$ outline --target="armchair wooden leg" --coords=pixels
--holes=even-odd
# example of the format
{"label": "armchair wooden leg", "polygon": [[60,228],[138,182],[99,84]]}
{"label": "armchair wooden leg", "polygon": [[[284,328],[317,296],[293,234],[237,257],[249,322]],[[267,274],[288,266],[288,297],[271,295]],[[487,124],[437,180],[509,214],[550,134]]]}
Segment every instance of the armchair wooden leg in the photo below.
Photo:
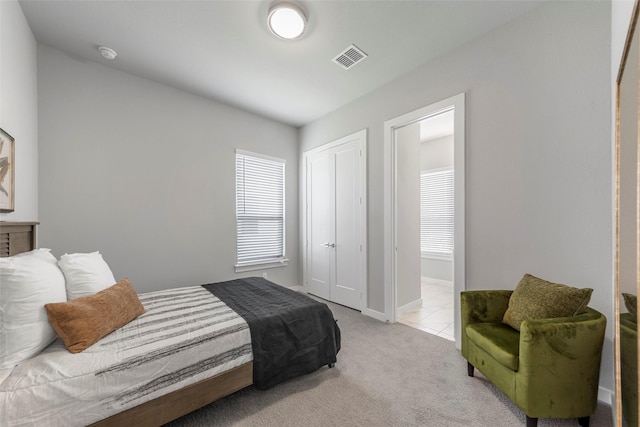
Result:
{"label": "armchair wooden leg", "polygon": [[474,366],[469,362],[467,362],[468,376],[473,377],[474,375]]}
{"label": "armchair wooden leg", "polygon": [[537,427],[538,419],[539,418],[531,418],[528,416],[526,416],[526,426],[529,427]]}
{"label": "armchair wooden leg", "polygon": [[585,427],[589,427],[590,417],[588,416],[586,417],[582,417],[578,418],[578,422],[580,426]]}

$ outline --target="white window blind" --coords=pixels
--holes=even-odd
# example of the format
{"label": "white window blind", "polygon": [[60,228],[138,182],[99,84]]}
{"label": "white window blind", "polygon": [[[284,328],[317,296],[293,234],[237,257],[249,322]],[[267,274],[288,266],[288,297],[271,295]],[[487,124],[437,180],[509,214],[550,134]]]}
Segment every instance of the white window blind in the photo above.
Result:
{"label": "white window blind", "polygon": [[285,164],[284,160],[269,158],[252,153],[242,152],[238,150],[236,154],[236,208],[237,230],[237,265],[260,264],[283,260],[285,252],[284,235],[284,180]]}
{"label": "white window blind", "polygon": [[421,250],[424,255],[451,256],[453,252],[454,242],[454,173],[452,169],[422,173],[420,187],[421,194],[420,198],[421,220]]}

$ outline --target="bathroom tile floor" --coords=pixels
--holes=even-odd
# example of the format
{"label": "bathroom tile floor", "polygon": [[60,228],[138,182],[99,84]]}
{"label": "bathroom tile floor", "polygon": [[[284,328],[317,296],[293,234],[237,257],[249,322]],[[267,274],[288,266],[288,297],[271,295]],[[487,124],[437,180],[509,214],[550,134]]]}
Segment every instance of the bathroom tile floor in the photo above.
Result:
{"label": "bathroom tile floor", "polygon": [[422,305],[415,307],[400,315],[398,319],[398,322],[444,338],[449,340],[454,341],[454,329],[453,286],[452,282],[432,281],[424,277],[421,283]]}

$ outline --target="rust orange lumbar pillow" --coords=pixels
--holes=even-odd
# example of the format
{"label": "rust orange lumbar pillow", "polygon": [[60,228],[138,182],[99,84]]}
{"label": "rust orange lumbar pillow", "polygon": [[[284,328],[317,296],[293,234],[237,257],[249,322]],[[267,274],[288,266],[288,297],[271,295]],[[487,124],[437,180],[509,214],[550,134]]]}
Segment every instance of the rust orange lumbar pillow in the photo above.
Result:
{"label": "rust orange lumbar pillow", "polygon": [[63,341],[66,348],[72,353],[79,353],[98,341],[105,336],[128,323],[145,312],[145,310],[129,280],[125,278],[110,287],[92,295],[78,298],[64,303],[50,303],[45,305],[50,324]]}

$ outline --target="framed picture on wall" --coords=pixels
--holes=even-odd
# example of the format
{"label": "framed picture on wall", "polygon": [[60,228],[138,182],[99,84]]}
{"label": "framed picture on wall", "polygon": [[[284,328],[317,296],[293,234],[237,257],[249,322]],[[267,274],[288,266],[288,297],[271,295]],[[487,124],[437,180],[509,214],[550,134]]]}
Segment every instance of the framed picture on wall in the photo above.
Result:
{"label": "framed picture on wall", "polygon": [[14,212],[14,197],[15,165],[14,138],[2,129],[0,127],[0,212]]}

